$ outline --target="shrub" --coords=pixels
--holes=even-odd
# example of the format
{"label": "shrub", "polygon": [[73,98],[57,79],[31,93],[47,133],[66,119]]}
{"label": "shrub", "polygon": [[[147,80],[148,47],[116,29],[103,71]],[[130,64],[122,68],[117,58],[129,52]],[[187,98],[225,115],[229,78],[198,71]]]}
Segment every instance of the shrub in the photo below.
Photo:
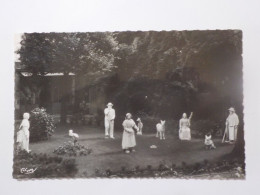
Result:
{"label": "shrub", "polygon": [[219,161],[218,163],[212,164],[205,160],[204,159],[204,163],[196,163],[188,165],[183,161],[179,167],[174,164],[171,166],[166,165],[168,164],[162,163],[159,164],[158,168],[154,168],[150,165],[147,165],[146,168],[140,168],[139,166],[135,166],[135,168],[129,170],[124,167],[121,168],[121,170],[115,171],[108,169],[106,171],[102,172],[98,170],[95,171],[95,177],[116,178],[144,178],[151,177],[156,178],[154,177],[173,178],[214,178],[214,176],[219,176],[219,178],[234,179],[244,179],[245,175],[245,171],[243,167],[244,163],[242,162],[237,162],[235,165],[230,162],[226,161]]}
{"label": "shrub", "polygon": [[[57,178],[70,177],[74,177],[78,171],[75,159],[64,159],[60,157],[54,156],[49,156],[45,154],[28,153],[24,151],[17,151],[14,156],[13,173],[13,177],[17,179],[34,178]],[[21,172],[22,168],[35,170],[35,171],[29,174],[28,174]]]}
{"label": "shrub", "polygon": [[42,108],[36,108],[31,111],[30,124],[30,141],[33,142],[44,140],[48,139],[54,132],[55,128],[56,128],[54,124],[54,118],[46,112],[46,109]]}
{"label": "shrub", "polygon": [[160,119],[159,118],[151,117],[148,116],[146,117],[141,118],[142,122],[144,126],[143,127],[143,132],[148,133],[156,133],[156,124],[160,122]]}
{"label": "shrub", "polygon": [[210,132],[214,135],[218,132],[219,128],[219,124],[217,122],[209,120],[199,120],[195,121],[191,121],[191,133],[196,136],[199,137],[204,137],[206,133]]}
{"label": "shrub", "polygon": [[54,153],[60,155],[77,156],[85,156],[91,153],[92,153],[92,149],[89,148],[84,146],[85,145],[80,145],[78,142],[74,145],[70,140],[69,142],[65,142],[65,144],[61,146],[60,146],[54,150]]}

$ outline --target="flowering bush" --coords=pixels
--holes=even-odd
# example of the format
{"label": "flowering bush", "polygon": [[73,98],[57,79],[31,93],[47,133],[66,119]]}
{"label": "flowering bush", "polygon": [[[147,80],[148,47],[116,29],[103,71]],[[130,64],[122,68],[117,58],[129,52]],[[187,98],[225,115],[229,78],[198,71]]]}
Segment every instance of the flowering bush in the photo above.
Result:
{"label": "flowering bush", "polygon": [[30,124],[30,140],[31,142],[35,142],[41,140],[45,140],[49,138],[54,132],[55,128],[56,128],[54,122],[54,118],[46,112],[46,109],[42,108],[36,108],[31,111]]}
{"label": "flowering bush", "polygon": [[77,156],[85,156],[91,153],[92,153],[92,149],[89,148],[82,145],[80,145],[77,141],[75,144],[70,141],[66,142],[65,141],[64,145],[60,146],[54,150],[54,153],[60,155]]}
{"label": "flowering bush", "polygon": [[17,179],[32,178],[57,178],[70,177],[74,177],[78,171],[75,159],[64,159],[60,157],[56,156],[49,156],[45,154],[28,153],[24,151],[17,151],[14,156],[13,173],[13,177]]}

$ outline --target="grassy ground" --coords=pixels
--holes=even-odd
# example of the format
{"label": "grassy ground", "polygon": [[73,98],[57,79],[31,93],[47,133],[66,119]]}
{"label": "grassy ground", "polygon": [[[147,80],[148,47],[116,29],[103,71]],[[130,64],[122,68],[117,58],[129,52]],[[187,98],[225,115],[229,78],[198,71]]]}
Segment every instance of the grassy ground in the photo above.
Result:
{"label": "grassy ground", "polygon": [[[214,140],[217,149],[213,150],[204,150],[204,139],[193,139],[190,141],[181,141],[171,135],[166,136],[166,140],[160,140],[154,136],[156,134],[145,134],[141,136],[139,135],[136,136],[137,144],[135,153],[127,154],[123,153],[121,149],[121,144],[122,132],[115,132],[115,140],[109,139],[104,139],[104,130],[100,128],[86,127],[74,127],[73,130],[80,135],[79,142],[81,144],[87,146],[93,149],[93,153],[87,156],[82,156],[76,157],[79,171],[77,176],[81,177],[85,171],[88,176],[92,176],[96,168],[103,171],[107,169],[116,170],[120,170],[123,165],[128,169],[136,166],[145,167],[149,165],[156,167],[163,161],[167,164],[173,164],[180,165],[183,161],[187,164],[193,164],[191,163],[201,162],[206,159],[212,162],[219,159],[222,156],[231,152],[234,145],[222,144],[220,139]],[[67,127],[58,127],[55,133],[50,140],[30,144],[30,149],[36,153],[42,153],[53,154],[53,150],[70,139],[67,135],[69,128]],[[157,149],[151,149],[150,145],[156,145]]]}

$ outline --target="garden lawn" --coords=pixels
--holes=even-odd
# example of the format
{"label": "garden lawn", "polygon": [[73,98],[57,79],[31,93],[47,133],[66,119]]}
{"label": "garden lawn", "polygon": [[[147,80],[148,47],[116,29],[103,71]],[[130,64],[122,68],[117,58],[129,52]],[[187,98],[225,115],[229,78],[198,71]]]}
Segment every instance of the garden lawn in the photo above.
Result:
{"label": "garden lawn", "polygon": [[[104,171],[108,169],[115,171],[120,170],[123,165],[127,169],[131,169],[138,165],[140,168],[147,167],[147,165],[151,165],[153,167],[157,167],[162,162],[170,165],[174,162],[177,166],[184,162],[189,165],[198,162],[200,163],[206,159],[211,162],[216,161],[225,154],[227,154],[231,152],[234,146],[227,144],[222,144],[220,139],[214,139],[217,149],[213,150],[205,150],[204,145],[204,139],[193,139],[190,141],[181,141],[172,135],[166,135],[166,140],[160,140],[154,136],[156,134],[151,134],[137,135],[136,138],[137,143],[136,152],[130,154],[126,154],[122,152],[121,146],[122,132],[115,132],[115,139],[104,139],[104,130],[100,128],[90,127],[73,127],[74,132],[79,133],[79,143],[93,149],[93,153],[89,155],[76,157],[76,161],[78,166],[79,171],[76,177],[87,176],[94,176],[95,169],[99,169],[100,171]],[[54,155],[53,150],[71,139],[68,135],[68,130],[72,127],[62,127],[58,127],[53,136],[48,140],[30,144],[30,149],[36,153],[46,153],[50,155]],[[151,149],[150,145],[156,145],[157,149]]]}

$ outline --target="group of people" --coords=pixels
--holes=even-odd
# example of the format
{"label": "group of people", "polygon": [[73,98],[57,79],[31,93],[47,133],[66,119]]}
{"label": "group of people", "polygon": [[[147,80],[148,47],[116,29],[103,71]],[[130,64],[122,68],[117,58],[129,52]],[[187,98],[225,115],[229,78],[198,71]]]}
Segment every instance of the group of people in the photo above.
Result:
{"label": "group of people", "polygon": [[[122,148],[126,153],[135,152],[134,147],[136,146],[135,131],[136,130],[138,135],[142,135],[143,124],[140,118],[137,119],[138,124],[136,125],[135,121],[132,118],[132,114],[127,112],[125,119],[122,124],[123,128],[122,144]],[[234,108],[231,107],[229,110],[229,115],[226,120],[226,127],[222,141],[233,143],[237,140],[237,131],[239,123],[239,120]],[[30,133],[29,131],[30,125],[29,121],[30,115],[29,113],[23,113],[23,119],[19,127],[19,131],[17,133],[17,138],[18,148],[25,151],[30,152],[29,147],[29,139]],[[104,120],[105,128],[105,138],[115,139],[114,134],[114,129],[115,111],[112,103],[108,103],[104,111],[105,116]],[[191,132],[190,128],[191,124],[191,119],[193,115],[192,111],[188,119],[186,112],[185,112],[179,122],[179,140],[191,140]],[[205,135],[205,145],[211,148],[216,148],[212,140],[212,137],[210,133]],[[161,139],[165,139],[165,135],[163,133],[162,135]]]}
{"label": "group of people", "polygon": [[[136,145],[135,133],[134,129],[135,129],[140,133],[138,134],[142,134],[142,132],[140,131],[142,127],[140,129],[136,124],[132,118],[132,115],[129,113],[127,113],[125,119],[122,124],[124,129],[123,133],[122,142],[122,148],[125,152],[126,153],[135,152],[134,148]],[[106,140],[108,138],[115,139],[114,136],[114,128],[115,110],[111,107],[113,107],[113,104],[112,103],[108,103],[107,106],[104,111],[105,116],[104,120],[105,132],[105,136]],[[140,119],[139,120],[141,123]]]}
{"label": "group of people", "polygon": [[[138,124],[137,126],[135,122],[132,118],[131,113],[127,113],[125,119],[122,124],[124,130],[123,131],[122,144],[122,148],[126,153],[135,152],[134,147],[136,146],[135,133],[135,129],[137,132],[137,134],[142,134],[143,123],[142,123],[140,118],[137,119]],[[239,120],[234,108],[230,107],[229,109],[229,115],[226,120],[226,126],[224,134],[223,141],[231,143],[235,142],[237,138],[237,131],[239,123]],[[115,111],[112,103],[107,103],[107,107],[104,111],[105,117],[105,138],[110,138],[114,139],[114,129]],[[186,112],[185,112],[179,122],[179,140],[191,140],[191,131],[190,129],[192,116],[194,115],[192,111],[188,119]],[[207,148],[216,148],[212,139],[211,133],[210,132],[205,135],[205,139],[204,143]],[[165,139],[164,133],[161,139]],[[162,124],[157,124],[157,131],[158,129],[158,125]]]}

